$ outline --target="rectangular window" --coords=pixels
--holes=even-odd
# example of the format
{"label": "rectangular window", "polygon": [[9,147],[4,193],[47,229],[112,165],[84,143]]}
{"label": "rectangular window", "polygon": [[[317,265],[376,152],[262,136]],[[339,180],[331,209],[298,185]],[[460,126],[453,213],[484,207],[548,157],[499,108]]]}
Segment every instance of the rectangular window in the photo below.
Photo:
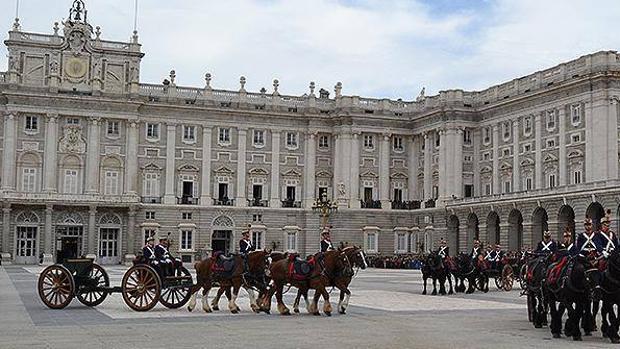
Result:
{"label": "rectangular window", "polygon": [[529,153],[531,150],[531,144],[525,144],[523,147],[523,152],[525,153]]}
{"label": "rectangular window", "polygon": [[192,213],[190,212],[183,212],[182,215],[182,219],[185,220],[191,220],[192,218]]}
{"label": "rectangular window", "polygon": [[16,252],[17,256],[22,257],[36,257],[37,230],[37,227],[28,227],[18,226],[17,229],[17,241]]}
{"label": "rectangular window", "polygon": [[220,201],[227,200],[228,200],[228,184],[226,183],[219,183],[218,188],[218,198]]}
{"label": "rectangular window", "polygon": [[435,146],[436,148],[440,147],[441,143],[441,138],[439,133],[435,133]]}
{"label": "rectangular window", "polygon": [[490,160],[491,158],[491,154],[487,152],[488,153],[484,153],[483,156],[483,160]]}
{"label": "rectangular window", "polygon": [[186,142],[195,142],[196,138],[196,127],[191,125],[184,125],[183,128],[183,140]]}
{"label": "rectangular window", "polygon": [[120,133],[119,128],[119,121],[107,121],[107,135],[110,136],[115,137],[119,136]]}
{"label": "rectangular window", "polygon": [[471,145],[472,143],[471,131],[469,130],[464,130],[463,135],[463,139],[464,145]]}
{"label": "rectangular window", "polygon": [[230,134],[230,129],[228,128],[219,128],[219,132],[218,141],[219,144],[229,145],[231,141]]}
{"label": "rectangular window", "polygon": [[533,186],[533,179],[531,177],[527,177],[526,180],[526,186],[525,184],[526,190],[532,190]]}
{"label": "rectangular window", "polygon": [[295,201],[296,195],[296,187],[292,186],[287,186],[286,189],[286,200],[289,201]]}
{"label": "rectangular window", "polygon": [[556,178],[555,174],[552,174],[548,176],[549,184],[549,188],[554,188],[556,185]]}
{"label": "rectangular window", "polygon": [[287,132],[286,135],[286,144],[287,148],[292,149],[296,149],[298,146],[297,133],[289,132]]}
{"label": "rectangular window", "polygon": [[286,250],[289,251],[296,251],[297,247],[297,233],[293,232],[288,232],[286,238]]}
{"label": "rectangular window", "polygon": [[571,107],[571,121],[573,126],[577,126],[580,124],[581,120],[581,106],[580,104],[576,104]]}
{"label": "rectangular window", "polygon": [[397,244],[396,248],[397,252],[407,252],[407,235],[405,234],[400,233],[398,234],[397,235]]}
{"label": "rectangular window", "polygon": [[581,140],[580,134],[574,134],[573,136],[572,134],[571,141],[573,143],[579,143]]}
{"label": "rectangular window", "polygon": [[509,181],[505,181],[504,184],[504,193],[510,193],[511,191],[511,182]]}
{"label": "rectangular window", "polygon": [[399,136],[394,136],[393,139],[393,150],[399,152],[403,151],[404,150],[403,145],[403,138]]}
{"label": "rectangular window", "polygon": [[509,148],[505,148],[504,150],[503,148],[503,156],[510,156],[510,150]]}
{"label": "rectangular window", "polygon": [[146,135],[147,139],[159,139],[159,124],[151,123],[147,123],[146,126]]}
{"label": "rectangular window", "polygon": [[193,250],[193,231],[191,230],[181,230],[180,245],[180,250],[190,251]]}
{"label": "rectangular window", "polygon": [[473,197],[473,185],[468,185],[467,183],[464,187],[464,195],[466,198],[471,197]]}
{"label": "rectangular window", "polygon": [[254,130],[253,133],[253,145],[256,147],[263,147],[265,144],[265,132],[262,130]]}
{"label": "rectangular window", "polygon": [[486,128],[483,128],[483,141],[485,144],[490,143],[490,129],[488,127],[484,127]]}
{"label": "rectangular window", "polygon": [[374,149],[374,136],[372,135],[364,135],[364,142],[363,142],[365,150],[366,149]]}
{"label": "rectangular window", "polygon": [[503,133],[503,137],[505,141],[506,140],[510,138],[510,131],[511,133],[510,127],[510,123],[508,122],[502,124]]}
{"label": "rectangular window", "polygon": [[253,222],[262,222],[262,214],[254,214],[253,217]]}
{"label": "rectangular window", "polygon": [[154,220],[155,218],[155,212],[153,211],[146,211],[145,214],[145,219],[150,220]]}
{"label": "rectangular window", "polygon": [[262,200],[263,185],[253,185],[252,196],[253,199],[256,200]]}
{"label": "rectangular window", "polygon": [[145,246],[149,237],[154,237],[157,232],[155,229],[144,229],[143,234],[143,243]]}
{"label": "rectangular window", "polygon": [[467,155],[465,156],[464,157],[464,161],[467,162],[472,162],[473,160],[471,155]]}
{"label": "rectangular window", "polygon": [[66,123],[69,125],[79,125],[80,121],[79,118],[67,118]]}
{"label": "rectangular window", "polygon": [[263,235],[261,231],[252,231],[252,242],[254,246],[257,250],[263,249]]}
{"label": "rectangular window", "polygon": [[555,127],[556,118],[555,115],[555,110],[551,110],[547,112],[546,119],[546,126],[548,130],[553,130]]}
{"label": "rectangular window", "polygon": [[22,191],[25,192],[35,192],[36,188],[36,169],[32,168],[24,168],[23,170],[22,185]]}
{"label": "rectangular window", "polygon": [[104,186],[104,195],[118,195],[118,188],[119,172],[115,171],[106,171],[105,173]]}
{"label": "rectangular window", "polygon": [[433,186],[432,189],[432,194],[434,199],[437,199],[439,197],[438,192],[438,188],[439,190],[438,186]]}
{"label": "rectangular window", "polygon": [[378,251],[377,250],[376,242],[377,238],[377,233],[368,233],[366,239],[366,247],[367,251],[374,252]]}
{"label": "rectangular window", "polygon": [[119,229],[113,228],[100,228],[99,257],[118,257],[118,241]]}
{"label": "rectangular window", "polygon": [[393,201],[398,202],[402,202],[403,200],[403,190],[399,188],[394,188],[393,195]]}
{"label": "rectangular window", "polygon": [[25,131],[30,132],[37,132],[38,130],[38,117],[36,116],[26,116],[25,119]]}
{"label": "rectangular window", "polygon": [[324,197],[327,198],[328,196],[328,188],[326,187],[319,187],[318,190],[318,198],[321,199]]}
{"label": "rectangular window", "polygon": [[485,195],[491,195],[491,185],[490,183],[486,183],[485,186]]}
{"label": "rectangular window", "polygon": [[159,181],[159,175],[155,173],[144,173],[144,196],[147,197],[157,198],[160,196]]}
{"label": "rectangular window", "polygon": [[321,135],[319,138],[319,148],[324,149],[328,149],[329,147],[329,136],[325,135]]}
{"label": "rectangular window", "polygon": [[531,133],[532,129],[532,118],[528,116],[524,118],[524,134],[528,135]]}
{"label": "rectangular window", "polygon": [[582,181],[582,175],[581,171],[575,171],[574,174],[574,184],[580,184]]}
{"label": "rectangular window", "polygon": [[547,142],[547,148],[551,148],[555,147],[555,139],[548,139]]}
{"label": "rectangular window", "polygon": [[77,194],[78,192],[78,171],[76,170],[65,170],[64,183],[63,189],[65,194]]}

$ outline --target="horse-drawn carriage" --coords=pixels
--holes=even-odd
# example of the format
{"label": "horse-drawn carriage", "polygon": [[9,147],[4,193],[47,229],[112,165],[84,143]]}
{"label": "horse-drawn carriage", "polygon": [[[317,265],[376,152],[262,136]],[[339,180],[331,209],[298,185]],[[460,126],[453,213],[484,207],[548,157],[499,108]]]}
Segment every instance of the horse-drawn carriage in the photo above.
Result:
{"label": "horse-drawn carriage", "polygon": [[171,271],[167,272],[160,268],[152,266],[142,258],[137,258],[134,262],[132,267],[125,272],[120,286],[110,287],[110,279],[104,268],[89,258],[81,258],[77,259],[67,259],[63,263],[50,266],[43,270],[38,281],[38,292],[41,299],[46,306],[53,309],[62,309],[69,305],[74,297],[83,304],[91,307],[101,304],[110,293],[121,293],[126,304],[135,311],[147,311],[153,308],[158,302],[169,308],[179,308],[186,304],[190,297],[190,290],[193,285],[193,279],[188,270],[179,263]]}
{"label": "horse-drawn carriage", "polygon": [[476,280],[476,288],[481,291],[488,292],[488,284],[490,279],[493,278],[496,286],[498,289],[506,291],[512,291],[514,280],[514,271],[511,259],[507,257],[503,257],[494,267],[486,259],[485,261],[480,255],[477,263],[478,267],[478,274]]}

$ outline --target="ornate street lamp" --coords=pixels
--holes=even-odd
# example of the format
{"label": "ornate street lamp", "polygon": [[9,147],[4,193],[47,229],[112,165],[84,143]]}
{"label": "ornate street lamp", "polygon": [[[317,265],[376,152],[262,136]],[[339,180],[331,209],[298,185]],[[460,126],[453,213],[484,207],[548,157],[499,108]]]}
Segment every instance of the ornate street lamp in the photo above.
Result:
{"label": "ornate street lamp", "polygon": [[323,193],[321,198],[317,198],[315,202],[313,203],[312,208],[313,212],[318,212],[321,217],[321,226],[326,227],[328,222],[329,216],[337,211],[338,207],[337,203],[329,201],[326,193]]}

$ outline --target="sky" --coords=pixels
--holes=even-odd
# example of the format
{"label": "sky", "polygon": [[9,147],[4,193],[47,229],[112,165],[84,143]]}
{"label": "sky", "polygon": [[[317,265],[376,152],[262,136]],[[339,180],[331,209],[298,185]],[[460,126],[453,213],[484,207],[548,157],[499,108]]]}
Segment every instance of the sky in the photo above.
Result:
{"label": "sky", "polygon": [[[212,87],[237,91],[241,75],[247,78],[246,91],[258,91],[263,87],[272,92],[272,80],[279,79],[279,93],[293,95],[307,94],[310,80],[333,93],[336,82],[343,82],[343,95],[413,100],[425,86],[427,96],[449,89],[480,90],[601,50],[617,50],[620,46],[620,36],[617,31],[620,14],[620,0],[247,0],[138,0],[138,31],[145,56],[142,62],[141,82],[160,83],[174,68],[178,85],[204,87],[204,73],[212,73]],[[134,26],[134,0],[86,0],[89,23],[101,27],[103,40],[128,41]],[[67,17],[72,0],[20,0],[19,15],[23,32],[52,33],[53,23]],[[9,32],[15,16],[15,0],[0,0],[0,34]],[[7,51],[3,44],[0,54],[0,71],[7,70]]]}

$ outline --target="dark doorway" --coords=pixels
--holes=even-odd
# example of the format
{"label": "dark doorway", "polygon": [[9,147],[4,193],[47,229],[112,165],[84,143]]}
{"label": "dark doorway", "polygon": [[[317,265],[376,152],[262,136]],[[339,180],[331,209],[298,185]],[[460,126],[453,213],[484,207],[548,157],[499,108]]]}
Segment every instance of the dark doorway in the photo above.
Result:
{"label": "dark doorway", "polygon": [[226,254],[231,252],[231,238],[232,232],[228,230],[215,230],[213,233],[211,247],[213,252],[222,252]]}
{"label": "dark doorway", "polygon": [[226,183],[219,183],[218,190],[218,199],[220,200],[224,200],[228,199],[228,184]]}
{"label": "dark doorway", "polygon": [[78,258],[78,237],[62,237],[60,244],[60,249],[57,254],[57,263],[63,263],[67,259]]}
{"label": "dark doorway", "polygon": [[263,189],[262,185],[253,185],[253,199],[256,200],[261,200],[262,198],[262,189]]}
{"label": "dark doorway", "polygon": [[286,200],[289,201],[295,201],[296,197],[296,187],[292,186],[287,186],[286,189]]}
{"label": "dark doorway", "polygon": [[188,198],[194,197],[193,196],[193,189],[194,183],[190,181],[183,181],[183,189],[182,187],[183,192],[182,193],[183,197]]}
{"label": "dark doorway", "polygon": [[373,188],[366,187],[365,189],[364,187],[364,201],[368,203],[369,202],[373,201]]}

